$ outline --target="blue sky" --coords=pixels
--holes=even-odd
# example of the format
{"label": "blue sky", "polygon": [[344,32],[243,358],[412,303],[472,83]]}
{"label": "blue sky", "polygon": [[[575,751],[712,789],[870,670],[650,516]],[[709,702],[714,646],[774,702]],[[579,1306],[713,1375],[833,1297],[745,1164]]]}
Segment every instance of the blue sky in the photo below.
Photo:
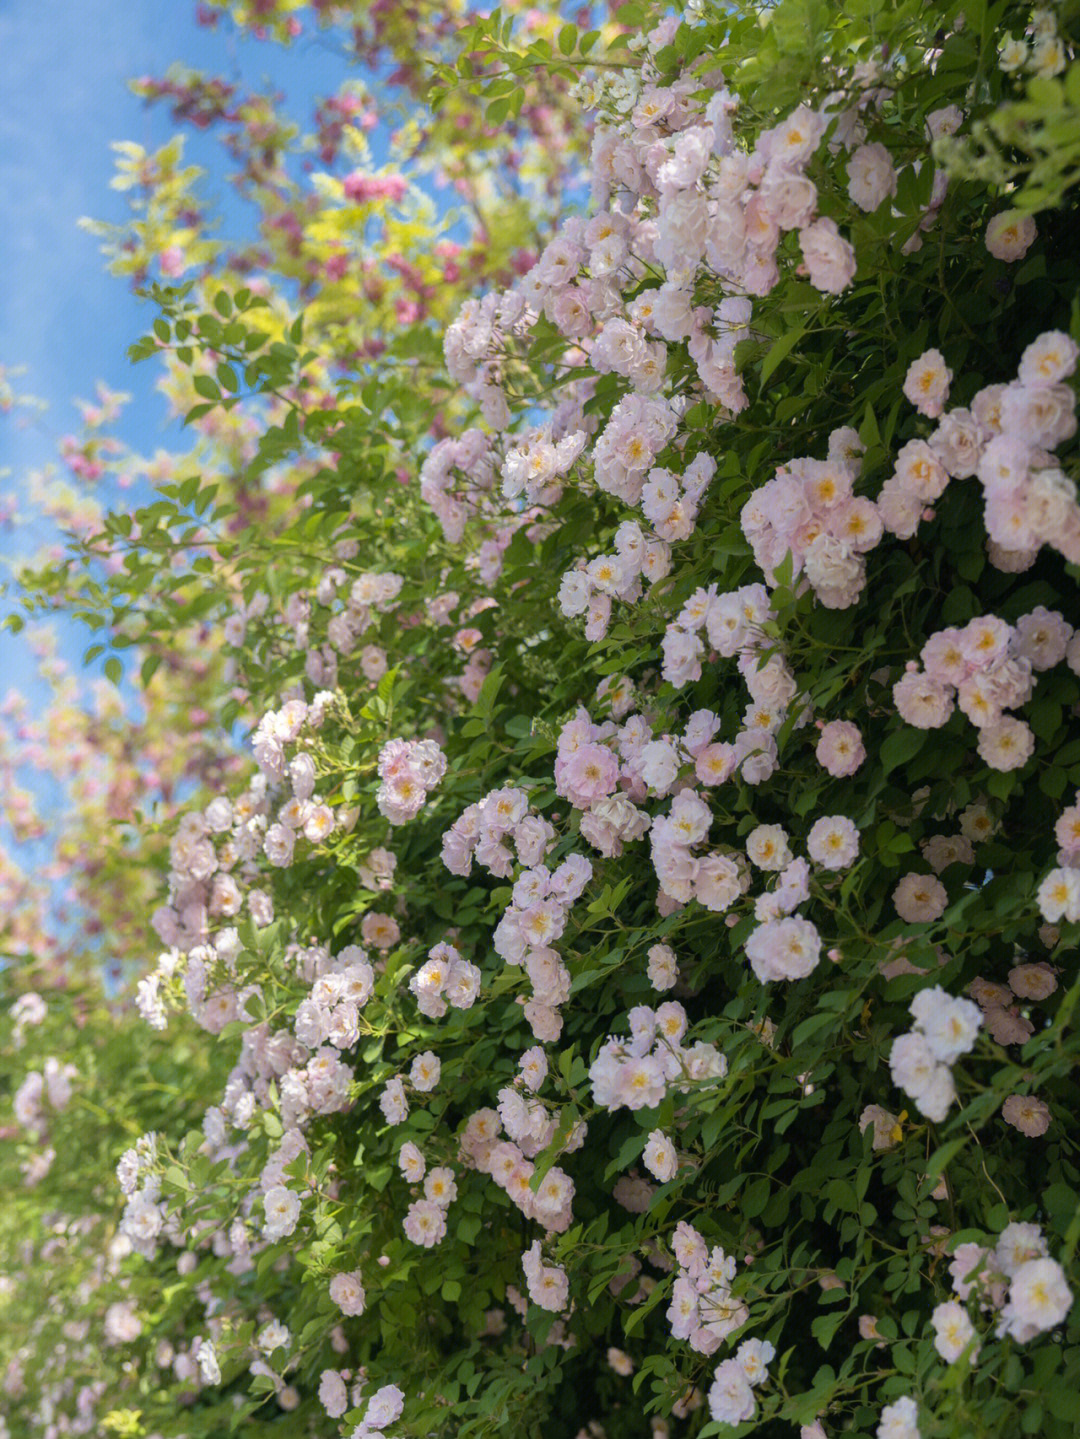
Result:
{"label": "blue sky", "polygon": [[[296,115],[310,114],[312,98],[335,88],[349,71],[321,36],[302,39],[289,50],[237,36],[225,22],[213,32],[195,24],[193,0],[52,0],[0,0],[0,191],[5,201],[5,224],[0,230],[0,364],[28,366],[24,385],[50,402],[50,428],[58,435],[73,426],[72,396],[91,398],[96,378],[140,395],[125,436],[136,444],[162,442],[161,408],[145,390],[151,379],[129,369],[125,348],[149,326],[150,312],[105,270],[96,239],[76,227],[81,215],[119,221],[125,214],[124,197],[108,188],[113,169],[112,140],[128,139],[150,148],[167,140],[173,128],[165,107],[148,108],[127,90],[127,79],[143,73],[161,74],[175,60],[257,86],[265,75],[287,94]],[[19,470],[46,457],[32,434],[0,435],[0,464]],[[187,131],[187,156],[217,174],[213,195],[226,197],[220,157],[211,138]]]}
{"label": "blue sky", "polygon": [[[215,32],[196,25],[194,0],[0,0],[0,188],[5,210],[0,242],[0,365],[26,368],[16,385],[48,402],[42,420],[23,427],[0,414],[0,490],[22,488],[20,476],[55,459],[57,438],[79,427],[73,397],[93,400],[96,380],[135,396],[118,427],[122,439],[145,454],[173,442],[163,403],[153,390],[153,367],[130,367],[126,347],[147,330],[154,312],[130,293],[127,282],[108,275],[96,238],[77,228],[81,215],[119,222],[126,214],[125,197],[109,188],[114,162],[111,141],[132,139],[150,149],[166,142],[174,128],[165,106],[147,107],[127,89],[127,80],[141,74],[161,75],[174,60],[222,75],[249,88],[267,79],[287,96],[290,110],[300,120],[310,115],[315,97],[335,91],[350,70],[323,35],[302,38],[289,49],[237,36],[224,20]],[[228,230],[236,232],[244,221],[244,207],[228,198],[225,163],[212,138],[187,131],[186,158],[210,171],[210,192],[225,211]],[[0,631],[0,697],[11,684],[24,690],[35,709],[47,701],[23,639]],[[61,631],[65,657],[77,662],[90,638],[69,628]],[[19,542],[0,529],[0,557]]]}

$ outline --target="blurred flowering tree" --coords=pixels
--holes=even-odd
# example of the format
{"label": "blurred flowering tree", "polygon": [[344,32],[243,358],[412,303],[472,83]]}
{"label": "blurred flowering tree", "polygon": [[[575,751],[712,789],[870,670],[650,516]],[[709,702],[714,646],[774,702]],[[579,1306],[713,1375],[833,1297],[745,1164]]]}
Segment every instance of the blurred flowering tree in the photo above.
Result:
{"label": "blurred flowering tree", "polygon": [[[1075,629],[1080,522],[1076,491],[1075,11],[1001,3],[715,6],[703,0],[679,15],[631,4],[606,25],[548,10],[221,4],[204,12],[286,43],[311,22],[345,35],[366,76],[323,104],[307,137],[268,98],[179,71],[137,85],[184,123],[218,127],[259,216],[257,242],[215,240],[180,147],[120,153],[132,224],[100,232],[117,269],[143,286],[157,313],[132,358],[156,364],[193,447],[146,462],[103,444],[95,415],[66,458],[79,484],[156,482],[154,501],[123,508],[50,493],[68,552],[24,575],[25,611],[60,611],[96,628],[110,677],[140,688],[140,718],[102,696],[94,720],[69,718],[83,760],[56,774],[78,800],[65,833],[77,897],[135,990],[134,1009],[84,994],[86,954],[61,935],[46,946],[56,997],[42,998],[33,930],[10,942],[12,1110],[4,1161],[21,1192],[8,1246],[7,1421],[12,1433],[461,1435],[874,1434],[877,1439],[1075,1433],[1080,1385],[1075,1253],[1080,1234],[1075,947],[1080,934],[1080,640]],[[33,754],[57,766],[48,730],[28,728]],[[55,1303],[26,1281],[47,1265]]]}

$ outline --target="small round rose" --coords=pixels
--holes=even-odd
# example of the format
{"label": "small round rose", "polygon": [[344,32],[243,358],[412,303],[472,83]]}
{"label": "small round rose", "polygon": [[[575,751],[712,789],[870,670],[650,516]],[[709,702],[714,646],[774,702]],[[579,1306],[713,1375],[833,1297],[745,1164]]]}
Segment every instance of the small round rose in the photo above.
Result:
{"label": "small round rose", "polygon": [[989,767],[1001,772],[1006,772],[1023,767],[1034,752],[1035,740],[1033,732],[1025,722],[1010,716],[1005,716],[995,722],[980,728],[977,749],[979,755]]}
{"label": "small round rose", "polygon": [[893,903],[900,918],[909,923],[922,923],[938,919],[944,912],[948,903],[948,895],[944,886],[936,877],[910,873],[902,879],[893,892]]}
{"label": "small round rose", "polygon": [[930,349],[911,363],[907,372],[903,386],[903,393],[921,414],[933,419],[940,415],[948,398],[952,372],[946,365],[942,353],[936,349]]}
{"label": "small round rose", "polygon": [[758,867],[767,871],[779,871],[791,862],[792,857],[788,844],[787,834],[779,825],[759,825],[746,837],[746,853],[751,862]]}
{"label": "small round rose", "polygon": [[993,217],[989,223],[985,235],[986,248],[993,257],[1008,263],[1016,262],[1024,257],[1039,233],[1034,218],[1016,211],[1005,211]]}
{"label": "small round rose", "polygon": [[859,831],[853,821],[843,816],[826,816],[816,821],[809,833],[807,840],[807,848],[810,858],[827,870],[838,870],[849,867],[857,859],[859,850]]}
{"label": "small round rose", "polygon": [[[975,1329],[965,1307],[957,1301],[948,1301],[937,1306],[931,1315],[931,1323],[935,1332],[934,1345],[939,1355],[948,1363],[953,1363],[960,1359],[975,1338]],[[969,1356],[969,1360],[974,1358],[977,1348]]]}
{"label": "small round rose", "polygon": [[612,1370],[621,1377],[627,1377],[633,1372],[634,1366],[632,1359],[623,1351],[615,1347],[609,1347],[607,1354],[607,1361]]}
{"label": "small round rose", "polygon": [[847,777],[855,773],[867,757],[859,729],[855,724],[845,721],[831,721],[822,727],[815,753],[819,763],[832,777]]}
{"label": "small round rose", "polygon": [[1072,1304],[1073,1295],[1069,1289],[1061,1266],[1051,1258],[1032,1259],[1021,1265],[1012,1278],[1007,1305],[1002,1317],[1006,1324],[1015,1324],[1027,1330],[1029,1336],[1053,1328],[1065,1318]]}
{"label": "small round rose", "polygon": [[365,1292],[360,1279],[359,1270],[335,1274],[330,1282],[329,1291],[330,1297],[343,1313],[350,1316],[358,1316],[364,1312],[365,1304]]}
{"label": "small round rose", "polygon": [[674,951],[667,944],[655,944],[647,951],[647,972],[649,980],[655,990],[662,991],[671,988],[678,978],[678,968]]}
{"label": "small round rose", "polygon": [[670,1140],[659,1128],[650,1132],[643,1156],[644,1165],[658,1182],[665,1183],[674,1178],[678,1169],[678,1156]]}
{"label": "small round rose", "polygon": [[1039,1001],[1048,997],[1057,987],[1057,980],[1051,966],[1043,962],[1038,962],[1016,966],[1009,972],[1008,981],[1013,993],[1020,998]]}
{"label": "small round rose", "polygon": [[916,671],[910,671],[894,684],[892,694],[900,717],[907,723],[921,729],[939,728],[947,722],[955,707],[952,689]]}
{"label": "small round rose", "polygon": [[1050,1124],[1050,1110],[1044,1102],[1032,1096],[1011,1095],[1004,1102],[1001,1113],[1006,1122],[1028,1137],[1039,1137],[1046,1132]]}

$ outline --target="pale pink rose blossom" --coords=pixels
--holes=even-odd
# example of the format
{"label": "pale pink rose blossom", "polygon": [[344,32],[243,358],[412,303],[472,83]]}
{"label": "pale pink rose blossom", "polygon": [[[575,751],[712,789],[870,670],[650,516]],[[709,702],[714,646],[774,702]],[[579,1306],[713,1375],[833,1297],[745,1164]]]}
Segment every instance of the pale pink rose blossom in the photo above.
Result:
{"label": "pale pink rose blossom", "polygon": [[1035,220],[1032,216],[1015,211],[1004,211],[993,217],[987,227],[985,234],[986,248],[994,258],[1010,263],[1016,262],[1024,257],[1036,238],[1038,232]]}
{"label": "pale pink rose blossom", "polygon": [[1046,1132],[1050,1124],[1050,1110],[1044,1102],[1033,1096],[1010,1095],[1003,1103],[1001,1113],[1006,1122],[1027,1137],[1039,1137]]}
{"label": "pale pink rose blossom", "polygon": [[414,1201],[409,1207],[403,1221],[403,1227],[406,1237],[413,1243],[428,1249],[438,1244],[446,1234],[446,1210],[439,1205],[426,1198]]}
{"label": "pale pink rose blossom", "polygon": [[947,892],[939,880],[932,876],[910,873],[903,877],[892,893],[893,903],[900,918],[908,923],[925,923],[939,918],[944,912],[948,903]]}
{"label": "pale pink rose blossom", "polygon": [[912,363],[907,372],[903,387],[903,393],[921,414],[934,418],[941,414],[948,397],[952,373],[945,364],[943,355],[936,349],[930,349]]}
{"label": "pale pink rose blossom", "polygon": [[879,143],[861,145],[849,159],[847,169],[849,177],[848,194],[858,207],[867,212],[875,211],[887,197],[897,192],[898,176],[887,148]]}
{"label": "pale pink rose blossom", "polygon": [[1010,970],[1008,978],[1010,988],[1017,997],[1039,1001],[1045,999],[1057,989],[1057,980],[1050,965],[1042,962],[1019,965]]}
{"label": "pale pink rose blossom", "polygon": [[911,670],[894,684],[892,692],[895,705],[900,716],[905,722],[921,729],[939,728],[945,724],[954,710],[954,701],[950,689],[928,676]]}
{"label": "pale pink rose blossom", "polygon": [[329,1293],[332,1300],[345,1315],[355,1316],[363,1314],[365,1306],[365,1293],[358,1270],[335,1274],[330,1282]]}
{"label": "pale pink rose blossom", "polygon": [[[947,1301],[936,1306],[931,1316],[931,1324],[935,1332],[934,1345],[940,1357],[948,1363],[954,1363],[968,1350],[975,1338],[975,1329],[965,1307],[957,1301]],[[974,1346],[969,1355],[969,1363],[977,1357],[978,1346]]]}
{"label": "pale pink rose blossom", "polygon": [[650,1132],[641,1161],[657,1181],[665,1183],[674,1178],[678,1169],[678,1156],[670,1140],[661,1130],[657,1129]]}
{"label": "pale pink rose blossom", "polygon": [[856,772],[867,756],[858,726],[846,721],[831,721],[822,727],[816,750],[817,761],[834,777],[847,777]]}
{"label": "pale pink rose blossom", "polygon": [[989,767],[1004,772],[1023,767],[1034,753],[1035,737],[1029,726],[1023,721],[1010,716],[1006,716],[980,729],[977,749],[980,756]]}
{"label": "pale pink rose blossom", "polygon": [[856,255],[849,242],[842,237],[833,219],[820,218],[798,232],[799,242],[812,285],[824,293],[837,295],[850,286],[856,271]]}
{"label": "pale pink rose blossom", "polygon": [[817,820],[811,829],[807,838],[807,850],[812,860],[829,870],[837,870],[849,867],[857,859],[859,850],[859,831],[853,821],[844,816],[829,816]]}

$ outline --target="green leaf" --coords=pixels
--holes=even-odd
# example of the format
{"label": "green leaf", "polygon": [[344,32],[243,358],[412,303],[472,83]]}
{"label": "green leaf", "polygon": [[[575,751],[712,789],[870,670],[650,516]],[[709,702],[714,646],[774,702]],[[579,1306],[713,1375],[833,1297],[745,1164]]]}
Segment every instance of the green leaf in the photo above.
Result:
{"label": "green leaf", "polygon": [[202,375],[196,375],[193,379],[193,387],[195,392],[207,400],[212,401],[220,400],[221,392],[216,382],[208,376]]}
{"label": "green leaf", "polygon": [[847,1316],[845,1311],[841,1310],[816,1317],[811,1323],[811,1331],[823,1350],[828,1350],[835,1336],[838,1329]]}
{"label": "green leaf", "polygon": [[745,1217],[749,1219],[756,1218],[764,1209],[770,1197],[772,1189],[772,1183],[766,1176],[758,1176],[747,1188],[742,1198],[740,1206]]}
{"label": "green leaf", "polygon": [[882,768],[886,774],[914,758],[922,748],[926,738],[926,731],[908,726],[887,736],[881,747]]}
{"label": "green leaf", "polygon": [[988,776],[985,782],[987,791],[995,798],[1006,799],[1013,790],[1015,782],[1015,771],[992,771]]}
{"label": "green leaf", "polygon": [[933,1182],[942,1174],[947,1166],[956,1155],[963,1149],[967,1142],[966,1138],[962,1137],[947,1142],[936,1150],[931,1157],[924,1172],[928,1182]]}
{"label": "green leaf", "polygon": [[1074,1386],[1059,1380],[1048,1391],[1046,1395],[1047,1405],[1054,1417],[1063,1421],[1080,1423],[1080,1385]]}
{"label": "green leaf", "polygon": [[495,665],[485,678],[473,709],[475,715],[487,718],[491,715],[495,699],[502,685],[504,676],[501,665]]}
{"label": "green leaf", "polygon": [[643,1151],[648,1140],[648,1136],[646,1132],[639,1130],[627,1136],[615,1157],[607,1167],[604,1177],[605,1181],[613,1175],[626,1169]]}
{"label": "green leaf", "polygon": [[859,436],[865,446],[869,449],[882,446],[882,442],[880,433],[872,404],[867,400],[864,415],[863,422],[859,430]]}
{"label": "green leaf", "polygon": [[481,1225],[481,1219],[479,1215],[465,1214],[457,1224],[456,1233],[458,1240],[467,1245],[473,1245],[480,1231]]}
{"label": "green leaf", "polygon": [[761,383],[765,384],[780,364],[794,348],[805,333],[805,326],[798,326],[788,331],[774,342],[762,362],[760,369]]}
{"label": "green leaf", "polygon": [[223,362],[216,367],[217,379],[223,390],[235,393],[241,386],[236,371],[230,364]]}

